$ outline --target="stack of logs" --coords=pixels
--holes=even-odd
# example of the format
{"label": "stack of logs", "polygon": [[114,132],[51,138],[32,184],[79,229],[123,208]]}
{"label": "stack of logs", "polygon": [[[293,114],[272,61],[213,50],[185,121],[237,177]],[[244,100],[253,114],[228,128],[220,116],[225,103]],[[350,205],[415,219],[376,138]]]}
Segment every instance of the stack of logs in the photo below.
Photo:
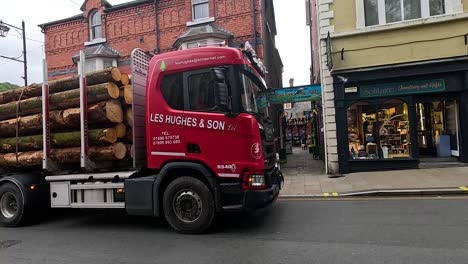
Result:
{"label": "stack of logs", "polygon": [[[89,158],[94,161],[131,159],[132,130],[128,126],[133,126],[133,118],[131,110],[132,98],[132,91],[129,75],[120,72],[118,68],[113,67],[100,71],[87,74],[88,134]],[[33,84],[28,86],[0,93],[0,167],[18,167],[40,165],[43,157],[42,90],[42,84]],[[50,158],[58,164],[72,164],[79,163],[80,157],[80,101],[79,76],[49,82],[49,91],[50,141],[51,147]]]}

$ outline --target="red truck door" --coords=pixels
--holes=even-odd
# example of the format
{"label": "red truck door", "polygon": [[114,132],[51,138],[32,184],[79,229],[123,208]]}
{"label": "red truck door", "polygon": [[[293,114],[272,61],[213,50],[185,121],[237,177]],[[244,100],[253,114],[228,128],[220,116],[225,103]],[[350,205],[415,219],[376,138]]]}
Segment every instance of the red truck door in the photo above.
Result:
{"label": "red truck door", "polygon": [[[230,111],[217,105],[215,92],[216,92],[215,82],[225,82],[230,90],[232,85],[228,79],[228,71],[232,71],[234,68],[224,67],[218,67],[186,72],[184,74],[185,115],[193,118],[197,121],[195,126],[185,126],[185,139],[187,147],[187,159],[198,160],[208,165],[219,177],[234,178],[240,178],[241,170],[245,166],[244,147],[243,149],[244,141],[240,116],[234,117],[227,117],[226,114]],[[216,79],[218,78],[224,78],[224,80]]]}

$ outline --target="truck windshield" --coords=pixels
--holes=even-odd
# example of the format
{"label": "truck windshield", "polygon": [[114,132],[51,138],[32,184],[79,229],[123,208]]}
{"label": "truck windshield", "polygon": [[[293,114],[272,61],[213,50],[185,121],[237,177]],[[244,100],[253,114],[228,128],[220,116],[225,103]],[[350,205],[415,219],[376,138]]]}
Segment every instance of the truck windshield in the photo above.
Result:
{"label": "truck windshield", "polygon": [[265,98],[264,93],[264,89],[265,89],[256,84],[261,81],[256,79],[256,78],[253,74],[243,71],[240,73],[242,86],[241,93],[241,99],[242,103],[243,111],[251,113],[264,113],[266,105],[264,105],[263,100]]}

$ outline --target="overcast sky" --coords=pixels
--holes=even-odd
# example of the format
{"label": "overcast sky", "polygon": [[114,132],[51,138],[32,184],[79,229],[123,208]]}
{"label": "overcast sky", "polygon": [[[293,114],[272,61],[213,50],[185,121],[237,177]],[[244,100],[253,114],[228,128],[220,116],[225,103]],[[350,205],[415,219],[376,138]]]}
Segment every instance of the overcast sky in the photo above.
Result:
{"label": "overcast sky", "polygon": [[[2,0],[2,6],[0,10],[0,20],[20,28],[22,19],[26,24],[28,71],[28,82],[42,82],[42,60],[44,56],[43,50],[44,40],[43,35],[37,25],[75,15],[80,13],[79,7],[84,0],[16,0],[12,1]],[[274,0],[278,33],[277,40],[277,45],[284,64],[284,86],[289,86],[288,82],[289,78],[295,78],[295,85],[302,85],[309,84],[310,46],[308,28],[305,23],[305,0]],[[0,58],[0,82],[8,82],[20,85],[24,84],[22,63]],[[0,55],[17,58],[22,55],[22,40],[19,32],[11,29],[7,37],[0,39]],[[129,1],[123,0],[108,0],[112,4],[117,4]]]}

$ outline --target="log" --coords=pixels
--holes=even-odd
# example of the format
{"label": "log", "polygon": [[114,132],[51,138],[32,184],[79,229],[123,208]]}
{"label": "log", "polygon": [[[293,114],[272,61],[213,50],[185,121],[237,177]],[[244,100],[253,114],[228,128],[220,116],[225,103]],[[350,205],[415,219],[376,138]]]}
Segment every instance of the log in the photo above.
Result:
{"label": "log", "polygon": [[[87,86],[109,82],[119,82],[121,79],[121,74],[119,69],[115,67],[110,67],[103,70],[95,72],[88,73],[86,76]],[[59,80],[55,81],[49,83],[49,93],[51,94],[64,91],[75,89],[79,87],[79,76],[75,76],[73,77]]]}
{"label": "log", "polygon": [[127,151],[126,153],[126,157],[129,158],[133,159],[134,157],[135,152],[134,147],[134,145],[132,144],[126,144]]}
{"label": "log", "polygon": [[[95,85],[87,87],[87,102],[90,104],[109,99],[115,99],[119,97],[119,87],[114,83],[109,82],[102,84]],[[62,92],[50,95],[49,100],[49,110],[64,109],[79,106],[80,102],[80,90],[78,89]],[[23,116],[42,112],[42,96],[21,100],[19,103],[19,116]],[[17,102],[15,101],[9,103],[0,105],[0,120],[3,120],[16,117],[17,106]]]}
{"label": "log", "polygon": [[[34,166],[42,164],[43,151],[32,151],[28,152],[18,152],[18,162],[16,162],[16,154],[12,153],[0,154],[0,167],[17,167]],[[118,142],[109,146],[97,147],[89,147],[89,159],[96,161],[105,161],[120,160],[126,157],[127,149],[125,144]],[[78,163],[80,160],[80,148],[78,147],[72,148],[52,149],[51,151],[50,158],[59,164],[63,164]]]}
{"label": "log", "polygon": [[125,137],[127,133],[127,129],[125,124],[123,123],[118,123],[115,127],[117,138],[123,138]]}
{"label": "log", "polygon": [[[12,90],[6,91],[0,93],[0,104],[5,104],[10,102],[19,100],[20,98],[21,92],[23,92],[22,99],[26,99],[43,95],[42,94],[42,84],[31,84],[31,85]],[[92,85],[109,82],[119,82],[121,79],[121,74],[118,68],[112,67],[100,71],[87,74],[87,85],[91,86]],[[72,77],[49,82],[49,94],[52,94],[65,91],[76,89],[79,87],[79,76]]]}
{"label": "log", "polygon": [[120,91],[120,98],[122,102],[125,102],[125,104],[132,105],[133,101],[133,93],[132,86],[130,85],[125,85],[127,86],[123,86],[123,87]]}
{"label": "log", "polygon": [[128,85],[130,81],[129,76],[129,75],[125,73],[121,73],[121,78],[119,83],[118,81],[119,86],[123,86]]}
{"label": "log", "polygon": [[[26,136],[15,138],[17,137],[7,138],[0,138],[0,152],[16,152],[16,143],[18,140],[18,151],[25,151],[42,150],[43,146],[43,139],[42,135],[36,135],[32,136]],[[109,145],[109,143],[115,143],[117,140],[117,133],[116,128],[107,128],[105,129],[96,129],[88,131],[88,145],[93,146]],[[52,134],[50,139],[52,148],[58,148],[79,147],[81,143],[80,140],[80,131],[75,132],[55,133]]]}
{"label": "log", "polygon": [[133,143],[133,129],[129,129],[126,134],[126,135],[123,140],[128,143]]}
{"label": "log", "polygon": [[125,120],[129,126],[133,127],[134,122],[133,117],[133,111],[131,107],[127,108],[125,115]]}
{"label": "log", "polygon": [[[29,135],[42,133],[42,114],[37,114],[35,115],[27,116],[23,117],[0,121],[0,137],[12,137],[16,135],[16,125],[18,121],[19,135]],[[115,100],[109,100],[111,101],[106,101],[95,104],[88,107],[88,124],[122,123],[123,119],[123,112],[119,101]],[[70,109],[56,111],[52,111],[49,113],[51,130],[67,129],[68,130],[79,128],[80,124],[80,108],[72,108]]]}

